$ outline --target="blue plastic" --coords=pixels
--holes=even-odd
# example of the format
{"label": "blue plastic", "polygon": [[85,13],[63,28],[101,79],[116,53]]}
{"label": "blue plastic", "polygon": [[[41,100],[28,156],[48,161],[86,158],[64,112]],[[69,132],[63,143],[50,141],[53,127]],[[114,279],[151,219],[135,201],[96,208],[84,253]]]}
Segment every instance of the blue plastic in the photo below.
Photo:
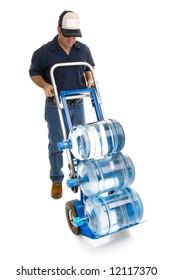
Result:
{"label": "blue plastic", "polygon": [[86,88],[82,89],[75,89],[71,90],[61,91],[60,94],[62,101],[66,118],[67,122],[68,129],[70,130],[72,126],[71,118],[69,113],[69,109],[68,109],[66,97],[75,96],[79,96],[79,99],[82,94],[90,93],[92,101],[92,104],[95,110],[96,116],[97,116],[97,120],[99,121],[103,120],[103,114],[100,105],[98,101],[97,94],[95,88]]}
{"label": "blue plastic", "polygon": [[[85,206],[83,199],[79,200],[77,200],[74,202],[74,206],[75,206],[78,217],[75,218],[78,220],[78,223],[81,216],[82,218],[84,215],[84,204]],[[82,225],[80,227],[81,233],[82,235],[92,239],[96,239],[100,237],[95,236],[92,232],[88,226],[88,224],[86,223],[82,223]]]}
{"label": "blue plastic", "polygon": [[88,197],[97,196],[105,192],[108,192],[122,188],[130,186],[133,182],[135,177],[135,169],[132,160],[127,156],[120,153],[116,153],[118,154],[114,154],[96,160],[96,159],[81,161],[78,166],[77,174],[77,178],[67,180],[67,185],[71,188],[75,186],[79,185],[83,193]]}
{"label": "blue plastic", "polygon": [[72,147],[72,146],[70,141],[66,142],[58,142],[57,144],[58,150],[63,151],[61,150],[67,149],[71,149]]}
{"label": "blue plastic", "polygon": [[[99,238],[109,234],[111,234],[121,230],[135,225],[141,222],[143,215],[143,205],[141,199],[137,193],[137,192],[130,188],[125,188],[119,191],[107,196],[93,197],[89,198],[85,201],[84,208],[84,215],[76,218],[75,217],[73,221],[75,226],[87,226],[95,238]],[[85,230],[83,231],[84,235],[85,235]],[[85,228],[87,231],[87,227]]]}
{"label": "blue plastic", "polygon": [[[85,89],[61,91],[60,94],[63,106],[67,127],[70,132],[67,141],[58,143],[57,146],[59,150],[69,149],[77,160],[77,172],[78,178],[67,180],[68,187],[72,188],[77,185],[80,185],[80,200],[74,201],[74,206],[76,211],[77,217],[73,219],[73,223],[76,227],[80,227],[82,235],[90,238],[95,239],[108,235],[140,223],[143,215],[143,207],[142,202],[139,196],[133,189],[129,188],[133,181],[135,176],[134,166],[130,158],[120,153],[124,146],[125,142],[125,135],[122,126],[115,120],[104,120],[100,104],[97,97],[98,96],[94,88],[87,88]],[[68,97],[81,98],[82,93],[90,93],[91,100],[97,117],[97,122],[89,124],[80,125],[73,128],[66,99]],[[108,195],[109,191],[113,194]]]}
{"label": "blue plastic", "polygon": [[76,227],[82,226],[84,223],[88,223],[89,221],[89,220],[88,216],[85,216],[81,218],[80,217],[76,217],[74,223]]}
{"label": "blue plastic", "polygon": [[76,159],[81,160],[100,157],[109,154],[115,153],[121,151],[124,146],[125,142],[125,136],[124,131],[120,123],[115,120],[109,119],[111,120],[105,120],[88,124],[80,125],[72,127],[69,134],[68,140],[57,144],[59,150],[62,150],[66,148],[70,149]]}

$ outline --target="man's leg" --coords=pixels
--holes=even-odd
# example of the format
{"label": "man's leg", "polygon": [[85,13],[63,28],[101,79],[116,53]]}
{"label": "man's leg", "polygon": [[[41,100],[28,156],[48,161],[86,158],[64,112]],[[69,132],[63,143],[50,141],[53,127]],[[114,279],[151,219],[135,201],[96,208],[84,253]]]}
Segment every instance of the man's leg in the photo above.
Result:
{"label": "man's leg", "polygon": [[58,111],[56,104],[51,100],[47,99],[46,101],[45,110],[45,119],[47,122],[48,130],[49,146],[48,144],[49,154],[49,159],[51,168],[50,169],[50,178],[53,182],[52,187],[52,196],[55,197],[61,197],[62,195],[62,183],[64,176],[63,172],[62,171],[63,163],[63,159],[62,152],[58,151],[57,146],[58,141],[63,141],[61,126],[59,118]]}

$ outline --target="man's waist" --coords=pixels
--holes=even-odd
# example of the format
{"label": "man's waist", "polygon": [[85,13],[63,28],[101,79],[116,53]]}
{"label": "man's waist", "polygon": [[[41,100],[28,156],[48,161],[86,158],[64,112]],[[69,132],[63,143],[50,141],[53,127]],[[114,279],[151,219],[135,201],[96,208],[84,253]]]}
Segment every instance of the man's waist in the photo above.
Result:
{"label": "man's waist", "polygon": [[[68,106],[73,106],[77,105],[80,101],[81,100],[79,97],[78,99],[74,99],[66,100]],[[53,96],[51,97],[47,97],[48,99],[49,100],[53,102],[54,103],[56,103],[55,97]]]}

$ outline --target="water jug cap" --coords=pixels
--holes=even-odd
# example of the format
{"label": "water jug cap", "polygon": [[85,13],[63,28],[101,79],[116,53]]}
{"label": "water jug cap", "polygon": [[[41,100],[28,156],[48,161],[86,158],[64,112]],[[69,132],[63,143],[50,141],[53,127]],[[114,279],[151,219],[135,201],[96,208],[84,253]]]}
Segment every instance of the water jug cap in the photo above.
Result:
{"label": "water jug cap", "polygon": [[84,223],[88,223],[89,221],[89,220],[88,216],[85,216],[81,217],[76,217],[73,219],[73,223],[75,226],[76,227],[82,226]]}
{"label": "water jug cap", "polygon": [[79,217],[77,217],[73,219],[73,222],[76,227],[81,226],[83,223],[82,219]]}
{"label": "water jug cap", "polygon": [[72,179],[68,179],[67,182],[67,186],[70,188],[74,188],[72,187],[76,186],[80,185],[81,181],[79,178],[74,178]]}
{"label": "water jug cap", "polygon": [[71,149],[72,146],[71,143],[72,142],[66,141],[62,142],[58,142],[57,145],[58,150],[61,151],[67,149]]}

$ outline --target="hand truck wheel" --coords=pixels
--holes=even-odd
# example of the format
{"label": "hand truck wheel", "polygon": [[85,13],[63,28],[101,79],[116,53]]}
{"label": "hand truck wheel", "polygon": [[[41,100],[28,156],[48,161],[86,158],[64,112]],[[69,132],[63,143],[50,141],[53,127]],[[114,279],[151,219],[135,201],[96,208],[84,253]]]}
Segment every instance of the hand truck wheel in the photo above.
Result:
{"label": "hand truck wheel", "polygon": [[110,192],[109,190],[108,195],[115,193],[115,190],[111,191]]}
{"label": "hand truck wheel", "polygon": [[66,204],[65,208],[66,218],[69,226],[71,230],[75,235],[79,235],[81,232],[80,227],[78,227],[74,226],[73,222],[73,218],[76,218],[77,216],[76,208],[75,207],[74,202],[78,200],[70,200],[72,201],[68,201]]}
{"label": "hand truck wheel", "polygon": [[78,186],[75,186],[70,189],[75,193],[79,192],[78,191]]}

